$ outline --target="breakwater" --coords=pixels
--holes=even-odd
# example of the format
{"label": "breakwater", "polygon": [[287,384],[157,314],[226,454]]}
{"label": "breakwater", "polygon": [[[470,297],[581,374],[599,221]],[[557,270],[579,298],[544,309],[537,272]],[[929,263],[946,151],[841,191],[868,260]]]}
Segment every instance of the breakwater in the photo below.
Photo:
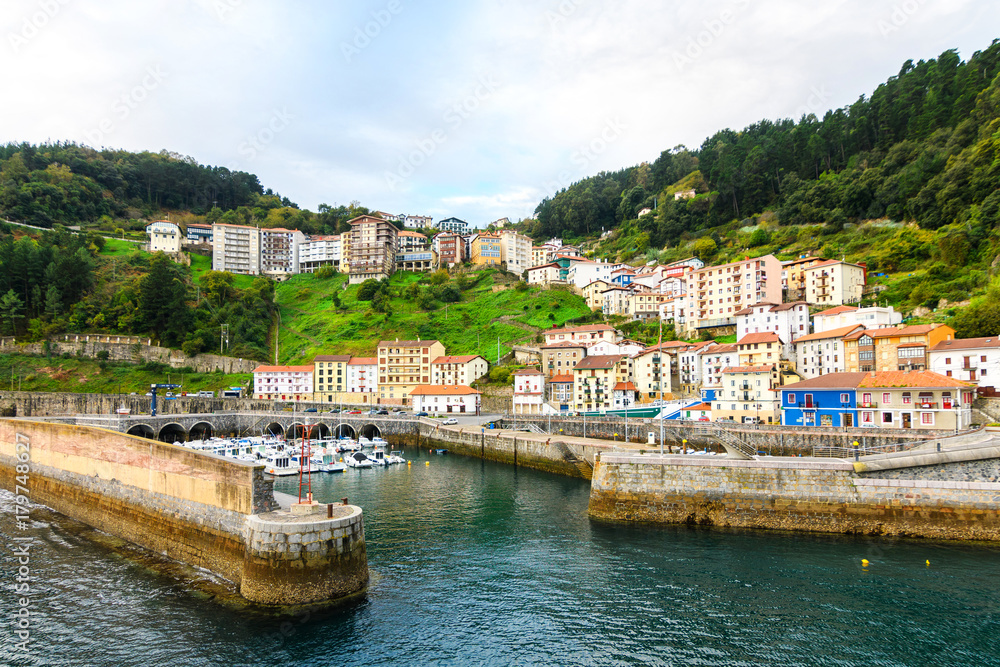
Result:
{"label": "breakwater", "polygon": [[940,451],[931,445],[901,453],[864,457],[857,461],[829,459],[766,457],[755,460],[738,460],[721,457],[665,456],[612,453],[601,456],[595,467],[588,511],[591,517],[605,521],[662,524],[684,524],[971,540],[1000,541],[1000,484],[997,479],[1000,448],[993,440],[999,433],[985,432],[958,439]]}
{"label": "breakwater", "polygon": [[368,579],[362,510],[354,506],[317,507],[314,513],[303,514],[280,508],[273,498],[272,481],[264,478],[263,467],[98,428],[39,422],[0,420],[0,486],[84,523],[165,556],[213,572],[234,584],[245,599],[263,605],[292,605],[320,603],[345,597],[364,590]]}

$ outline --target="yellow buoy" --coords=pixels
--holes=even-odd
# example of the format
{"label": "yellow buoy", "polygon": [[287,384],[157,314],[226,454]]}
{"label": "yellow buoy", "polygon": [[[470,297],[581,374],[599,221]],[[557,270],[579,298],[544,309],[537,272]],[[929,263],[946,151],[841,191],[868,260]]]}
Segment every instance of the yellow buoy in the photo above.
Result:
{"label": "yellow buoy", "polygon": [[425,461],[425,466],[429,467],[430,464],[428,460],[426,463]]}
{"label": "yellow buoy", "polygon": [[869,561],[866,559],[862,559],[862,561],[861,561],[863,566],[867,566],[869,565]]}
{"label": "yellow buoy", "polygon": [[407,465],[408,467],[412,464],[411,463],[410,461],[407,461]]}
{"label": "yellow buoy", "polygon": [[929,560],[925,560],[925,562],[926,566],[930,567],[930,562]]}

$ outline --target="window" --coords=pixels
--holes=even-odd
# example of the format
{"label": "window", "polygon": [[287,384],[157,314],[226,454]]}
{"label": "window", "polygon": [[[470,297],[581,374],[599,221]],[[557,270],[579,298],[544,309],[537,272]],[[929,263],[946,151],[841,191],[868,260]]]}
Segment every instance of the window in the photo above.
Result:
{"label": "window", "polygon": [[981,362],[985,363],[987,360],[987,359],[986,355],[982,355],[981,358]]}
{"label": "window", "polygon": [[892,404],[891,403],[891,394],[885,391],[882,395],[882,403],[886,405]]}
{"label": "window", "polygon": [[862,412],[862,423],[873,423],[873,412]]}
{"label": "window", "polygon": [[893,421],[893,417],[892,413],[886,412],[882,414],[882,420],[883,424],[891,424]]}
{"label": "window", "polygon": [[924,412],[926,413],[921,413],[921,423],[925,425],[934,425],[934,413],[928,412]]}
{"label": "window", "polygon": [[909,392],[903,392],[902,396],[902,400],[903,404],[907,404],[907,405],[912,403],[911,397],[911,393]]}
{"label": "window", "polygon": [[872,406],[872,394],[867,392],[862,394],[862,403],[867,406]]}

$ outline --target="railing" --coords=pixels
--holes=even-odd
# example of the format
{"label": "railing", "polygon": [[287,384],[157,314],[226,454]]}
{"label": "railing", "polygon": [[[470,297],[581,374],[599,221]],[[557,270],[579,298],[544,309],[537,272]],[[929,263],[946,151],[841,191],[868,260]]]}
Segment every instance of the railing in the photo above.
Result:
{"label": "railing", "polygon": [[853,458],[856,456],[866,456],[876,454],[890,453],[908,450],[919,445],[928,443],[925,440],[900,443],[896,443],[884,445],[879,445],[851,447],[821,446],[814,446],[813,451],[813,457],[842,458]]}

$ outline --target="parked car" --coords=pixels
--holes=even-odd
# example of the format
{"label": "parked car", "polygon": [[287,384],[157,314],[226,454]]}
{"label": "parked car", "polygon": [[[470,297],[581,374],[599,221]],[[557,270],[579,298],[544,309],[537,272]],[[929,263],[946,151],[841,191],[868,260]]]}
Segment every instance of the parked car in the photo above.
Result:
{"label": "parked car", "polygon": [[429,416],[427,412],[421,411],[419,412],[414,413],[414,416],[419,417],[425,417]]}
{"label": "parked car", "polygon": [[399,409],[398,408],[391,411],[391,414],[397,415],[401,414],[405,414],[405,410]]}
{"label": "parked car", "polygon": [[389,411],[385,409],[380,409],[375,412],[375,414],[382,415],[388,415]]}
{"label": "parked car", "polygon": [[328,414],[336,414],[340,413],[340,409],[338,408],[334,408],[332,409],[327,411]]}
{"label": "parked car", "polygon": [[443,419],[442,424],[447,425],[454,425],[458,423],[458,420],[455,418],[448,418],[444,420]]}
{"label": "parked car", "polygon": [[308,412],[315,413],[317,412],[317,408],[313,407],[303,410],[305,411],[303,412]]}
{"label": "parked car", "polygon": [[347,414],[362,414],[362,411],[360,410],[350,410],[352,411],[348,411]]}

